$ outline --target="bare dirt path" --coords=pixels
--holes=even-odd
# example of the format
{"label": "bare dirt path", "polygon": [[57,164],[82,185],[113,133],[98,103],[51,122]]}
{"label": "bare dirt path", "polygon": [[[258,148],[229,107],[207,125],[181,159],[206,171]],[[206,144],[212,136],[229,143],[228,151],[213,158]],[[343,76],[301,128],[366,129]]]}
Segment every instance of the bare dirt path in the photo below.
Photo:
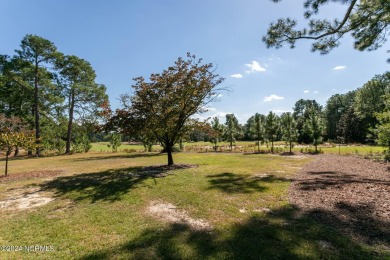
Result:
{"label": "bare dirt path", "polygon": [[383,245],[386,249],[390,248],[390,165],[378,163],[364,159],[353,157],[330,155],[319,155],[315,160],[303,167],[295,177],[289,191],[289,201],[305,213],[350,235],[369,244],[373,243]]}

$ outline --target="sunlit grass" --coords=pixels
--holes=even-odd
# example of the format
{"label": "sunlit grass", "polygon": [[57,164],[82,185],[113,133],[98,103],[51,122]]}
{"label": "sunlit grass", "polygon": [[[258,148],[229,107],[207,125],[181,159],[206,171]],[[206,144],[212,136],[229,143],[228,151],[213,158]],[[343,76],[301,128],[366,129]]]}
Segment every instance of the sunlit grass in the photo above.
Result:
{"label": "sunlit grass", "polygon": [[[287,192],[291,178],[310,158],[275,155],[224,153],[174,153],[175,164],[199,165],[195,168],[170,170],[168,176],[161,178],[139,178],[137,174],[143,166],[166,164],[166,155],[155,153],[94,153],[64,156],[11,160],[10,174],[32,171],[52,169],[62,170],[65,174],[53,179],[38,179],[0,184],[0,193],[4,195],[16,189],[34,186],[52,194],[57,200],[38,208],[22,211],[1,211],[0,228],[0,245],[51,245],[56,249],[52,252],[31,253],[25,252],[0,252],[0,259],[15,258],[28,258],[67,259],[71,258],[94,259],[122,258],[127,259],[169,259],[246,258],[263,259],[282,258],[286,259],[303,258],[366,258],[370,250],[339,234],[334,230],[312,220],[306,216],[296,216],[296,210],[287,202]],[[178,225],[165,223],[145,213],[150,201],[161,201],[170,203],[187,212],[191,217],[207,220],[213,227],[212,231],[196,230],[185,224]],[[332,243],[332,249],[322,248],[318,243],[322,240]],[[0,161],[0,168],[5,162]]]}
{"label": "sunlit grass", "polygon": [[[329,154],[352,155],[382,154],[385,149],[380,146],[358,145],[339,145],[335,144],[331,145],[327,144],[325,145],[319,145],[319,149],[322,153]],[[212,143],[208,142],[184,142],[184,152],[213,152]],[[257,145],[252,141],[237,141],[234,146],[233,152],[244,153],[253,153],[257,152]],[[119,152],[142,152],[145,150],[142,144],[131,144],[124,142],[118,149]],[[101,142],[92,144],[91,152],[112,152],[111,148],[107,146],[108,142]],[[309,150],[314,151],[314,146],[308,145],[302,145],[296,144],[292,150],[295,153],[307,153]],[[289,152],[289,149],[283,141],[279,141],[274,144],[278,152]],[[221,142],[217,145],[223,148],[223,151],[230,152],[230,143],[226,142]],[[162,146],[155,144],[152,149],[154,151],[162,151]],[[269,151],[271,146],[261,145],[259,150]]]}

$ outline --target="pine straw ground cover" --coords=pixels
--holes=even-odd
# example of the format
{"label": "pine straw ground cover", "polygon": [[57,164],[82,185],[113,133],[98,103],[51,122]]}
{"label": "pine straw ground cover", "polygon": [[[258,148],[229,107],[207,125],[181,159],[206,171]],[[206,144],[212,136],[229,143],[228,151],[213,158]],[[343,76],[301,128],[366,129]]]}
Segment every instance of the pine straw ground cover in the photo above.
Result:
{"label": "pine straw ground cover", "polygon": [[[340,222],[329,225],[329,214],[319,217],[326,209],[303,208],[296,200],[297,207],[288,201],[290,182],[295,179],[293,187],[297,186],[300,192],[312,192],[302,188],[297,182],[305,178],[300,171],[302,167],[316,169],[317,158],[321,160],[323,156],[286,156],[266,154],[249,155],[222,153],[178,153],[174,155],[176,167],[163,166],[167,156],[155,153],[92,153],[65,156],[11,160],[10,179],[0,182],[0,259],[200,259],[364,259],[389,257],[387,234],[385,229],[380,229],[386,224],[383,219],[375,224],[377,240],[372,243],[344,229],[342,219],[331,220]],[[41,251],[29,252],[19,246],[37,246],[48,246],[49,252]],[[6,244],[24,250],[17,252],[3,251]],[[38,201],[28,204],[29,197]],[[296,196],[306,197],[300,193]],[[0,167],[5,166],[2,160]]]}
{"label": "pine straw ground cover", "polygon": [[320,222],[325,223],[341,231],[355,240],[371,246],[374,246],[378,252],[387,252],[389,258],[390,256],[390,165],[352,157],[328,155],[323,155],[305,166],[295,177],[289,191],[289,200],[303,212]]}

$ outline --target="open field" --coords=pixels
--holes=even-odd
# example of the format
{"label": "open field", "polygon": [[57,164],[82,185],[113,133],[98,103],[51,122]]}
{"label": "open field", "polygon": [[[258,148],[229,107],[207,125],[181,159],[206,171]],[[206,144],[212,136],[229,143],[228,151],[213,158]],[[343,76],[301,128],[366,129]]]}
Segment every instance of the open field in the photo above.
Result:
{"label": "open field", "polygon": [[[299,210],[288,202],[288,191],[292,179],[300,169],[316,158],[316,156],[287,156],[264,154],[214,153],[175,153],[174,158],[177,166],[173,168],[158,166],[166,163],[166,155],[154,153],[92,153],[87,154],[10,160],[10,178],[0,178],[0,245],[21,246],[50,246],[50,252],[0,252],[0,259],[40,258],[53,259],[220,259],[232,258],[259,259],[317,259],[321,258],[340,259],[361,259],[390,257],[388,249],[358,240],[325,223]],[[4,168],[4,161],[0,161],[0,167]],[[32,178],[22,178],[31,174]]]}
{"label": "open field", "polygon": [[[326,144],[328,145],[320,145],[319,148],[324,154],[359,155],[376,154],[382,154],[385,148],[378,146],[356,145],[343,145],[339,146],[336,144],[332,145]],[[208,142],[188,142],[184,144],[184,151],[195,152],[213,152],[212,144]],[[245,152],[252,153],[257,151],[257,147],[254,142],[248,141],[238,141],[232,152],[238,152],[240,153]],[[122,151],[139,152],[144,151],[144,147],[139,144],[129,144],[124,141],[117,151]],[[107,147],[107,142],[101,142],[97,143],[92,143],[91,151],[98,152],[111,152],[111,148]],[[295,152],[307,152],[308,148],[314,150],[314,147],[309,145],[296,145],[292,151]],[[290,150],[285,146],[284,142],[275,142],[275,147],[281,151],[279,152],[287,152]],[[229,143],[222,142],[218,144],[225,151],[230,151]],[[161,145],[153,145],[153,151],[158,151],[162,150]],[[266,151],[271,149],[263,144],[259,149]]]}

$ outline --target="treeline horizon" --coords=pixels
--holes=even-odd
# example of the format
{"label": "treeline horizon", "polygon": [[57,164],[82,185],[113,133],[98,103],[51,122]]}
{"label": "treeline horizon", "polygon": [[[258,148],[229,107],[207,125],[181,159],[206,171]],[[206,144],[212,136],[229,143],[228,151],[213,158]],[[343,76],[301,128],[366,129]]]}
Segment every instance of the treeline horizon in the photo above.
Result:
{"label": "treeline horizon", "polygon": [[[152,129],[148,129],[148,134],[143,128],[137,132],[127,133],[118,128],[113,128],[103,131],[102,124],[110,120],[114,115],[110,108],[105,86],[96,82],[96,74],[89,62],[76,56],[63,54],[50,41],[35,35],[27,35],[21,41],[20,48],[16,50],[14,56],[0,55],[0,116],[7,118],[15,118],[19,120],[1,120],[0,132],[9,131],[34,130],[36,140],[36,155],[45,150],[61,153],[87,152],[91,147],[90,142],[109,141],[115,132],[122,134],[123,141],[141,141],[146,146],[160,141],[152,137]],[[245,124],[239,124],[234,114],[226,114],[226,122],[222,125],[217,117],[208,122],[195,122],[192,118],[182,122],[187,127],[171,142],[194,141],[207,141],[216,144],[221,141],[228,141],[232,146],[236,140],[254,141],[260,144],[265,142],[286,141],[291,147],[295,143],[301,143],[317,145],[322,142],[377,144],[390,147],[390,71],[372,78],[359,88],[344,94],[334,94],[323,107],[315,99],[301,99],[296,102],[292,111],[276,115],[273,111],[265,115],[257,113],[250,117]],[[190,69],[195,69],[200,73],[208,73],[213,64],[192,63],[196,56],[189,56],[188,64],[179,58],[178,63],[183,62]],[[212,101],[213,88],[224,80],[219,77],[218,81],[208,83],[211,87],[205,91]],[[128,106],[132,106],[135,99],[124,94],[122,100],[128,99]],[[149,84],[142,78],[138,78],[139,87]],[[165,76],[174,77],[170,74],[173,67],[169,67]],[[219,75],[209,74],[210,79]],[[176,97],[176,102],[181,102],[180,97]],[[158,73],[151,76],[163,76]],[[203,102],[199,99],[199,105]],[[199,108],[197,104],[194,110]],[[30,155],[34,152],[30,149]]]}
{"label": "treeline horizon", "polygon": [[[266,115],[257,113],[249,118],[245,124],[239,124],[236,118],[236,132],[234,135],[234,140],[245,141],[256,141],[265,142],[271,140],[279,141],[292,139],[294,142],[308,144],[324,141],[338,143],[347,143],[377,144],[388,147],[390,135],[388,121],[389,123],[390,89],[390,71],[383,74],[375,76],[361,87],[343,94],[334,94],[329,98],[324,106],[320,105],[315,99],[299,99],[295,104],[292,112],[284,112],[280,116],[271,111]],[[213,141],[213,136],[200,129],[196,129],[190,133],[189,141]],[[294,122],[297,132],[294,137],[290,138],[283,137],[285,132],[284,121],[286,116],[290,116]],[[320,136],[316,142],[310,135],[310,131],[307,129],[310,118],[312,121],[315,114]],[[273,135],[267,132],[267,118],[274,117],[277,125],[277,129]],[[228,127],[230,118],[235,117],[234,114],[229,114],[223,127]],[[218,118],[213,118],[210,124],[211,128],[213,126]],[[228,138],[222,134],[220,140],[226,141]]]}

